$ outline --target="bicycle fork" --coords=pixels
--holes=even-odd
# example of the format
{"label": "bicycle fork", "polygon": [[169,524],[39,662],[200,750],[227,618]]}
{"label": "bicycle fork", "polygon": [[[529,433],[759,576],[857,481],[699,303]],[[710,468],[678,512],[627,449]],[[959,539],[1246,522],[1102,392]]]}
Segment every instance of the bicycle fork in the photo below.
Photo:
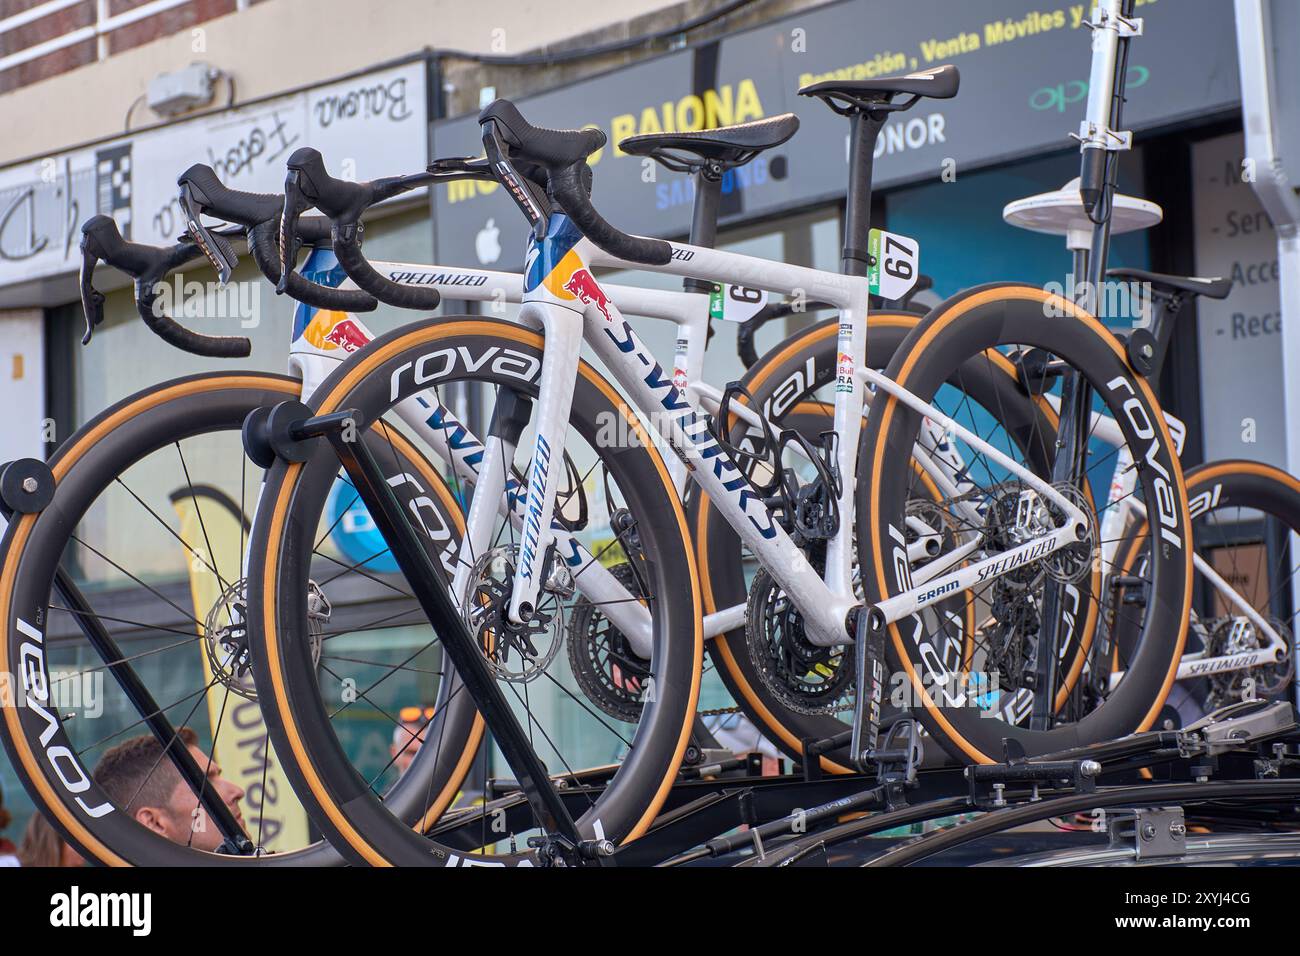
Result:
{"label": "bicycle fork", "polygon": [[490,669],[461,614],[457,600],[440,583],[438,570],[365,442],[347,440],[346,425],[359,420],[360,412],[346,410],[301,421],[291,427],[290,437],[297,442],[323,437],[329,441],[407,580],[412,591],[510,766],[547,838],[540,846],[544,862],[602,863],[615,852],[612,843],[603,839],[585,840]]}

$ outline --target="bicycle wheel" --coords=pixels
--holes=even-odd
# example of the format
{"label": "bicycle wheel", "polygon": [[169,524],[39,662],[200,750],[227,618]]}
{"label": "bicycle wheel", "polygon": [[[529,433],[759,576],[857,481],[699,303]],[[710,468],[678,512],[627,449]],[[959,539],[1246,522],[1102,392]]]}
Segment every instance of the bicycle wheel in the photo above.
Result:
{"label": "bicycle wheel", "polygon": [[[632,411],[585,362],[580,369],[565,452],[571,476],[556,511],[593,557],[571,570],[578,591],[601,557],[610,564],[631,563],[642,586],[622,600],[641,603],[649,610],[649,653],[643,662],[634,722],[614,720],[589,701],[558,650],[566,635],[559,628],[574,600],[550,574],[537,609],[549,616],[531,621],[528,642],[513,636],[497,612],[505,605],[518,545],[514,523],[501,517],[512,512],[513,490],[497,507],[498,525],[489,547],[472,557],[467,618],[479,645],[538,754],[566,784],[563,791],[584,834],[622,843],[645,832],[665,799],[688,741],[699,689],[702,642],[698,592],[680,504],[664,465]],[[313,542],[337,459],[324,442],[304,464],[277,463],[269,472],[254,534],[250,617],[255,666],[269,678],[274,703],[266,709],[271,735],[299,792],[335,846],[356,863],[417,865],[508,864],[534,861],[522,848],[536,821],[481,811],[477,829],[453,847],[434,843],[413,833],[390,814],[349,761],[334,720],[348,708],[318,677],[305,647],[305,591]],[[405,326],[356,353],[319,388],[312,401],[316,412],[356,409],[362,423],[378,422],[395,403],[423,387],[441,403],[449,386],[467,381],[498,395],[503,388],[527,399],[537,394],[543,344],[540,334],[503,321],[442,318]],[[599,794],[584,787],[579,770],[592,763],[615,764]],[[417,650],[440,645],[428,625],[411,643]],[[503,462],[506,474],[527,474],[526,460]],[[487,794],[490,759],[484,759],[482,783]],[[380,668],[358,692],[386,677]],[[516,448],[532,447],[525,435]]]}
{"label": "bicycle wheel", "polygon": [[[1033,689],[1041,608],[1048,586],[1061,588],[1058,646],[1041,650],[1065,661],[1079,631],[1080,601],[1102,604],[1094,553],[1099,522],[1077,489],[1061,489],[1088,518],[1083,540],[1040,560],[1027,551],[1015,563],[987,567],[986,578],[971,589],[987,609],[976,635],[958,634],[933,607],[924,607],[888,626],[886,644],[915,700],[915,708],[929,732],[957,759],[983,763],[1003,759],[1003,738],[1014,738],[1030,756],[1118,737],[1152,726],[1168,693],[1185,643],[1191,594],[1190,522],[1181,471],[1162,414],[1147,383],[1129,367],[1122,346],[1096,319],[1061,298],[1029,286],[1007,283],[979,287],[951,298],[931,312],[907,337],[886,373],[920,399],[946,404],[942,386],[955,379],[961,385],[968,361],[993,349],[1009,349],[1028,378],[1045,369],[1073,369],[1090,385],[1102,412],[1113,417],[1144,467],[1138,471],[1136,494],[1160,515],[1160,535],[1146,538],[1148,605],[1144,610],[1139,648],[1124,679],[1094,700],[1081,683],[1070,705],[1054,716],[1047,730],[1028,726],[1035,694],[1050,693],[1055,701],[1059,687]],[[915,566],[894,556],[894,542],[916,490],[907,457],[923,426],[923,418],[890,394],[868,417],[860,458],[859,541],[867,554],[865,592],[869,605],[908,591]],[[986,453],[971,451],[968,469],[978,487],[944,506],[981,558],[1003,553],[1054,528],[1054,507]],[[1092,484],[1108,482],[1115,452],[1090,456],[1083,479]],[[1008,442],[998,442],[999,451],[1039,477],[1050,480]]]}
{"label": "bicycle wheel", "polygon": [[[776,432],[791,427],[815,441],[819,433],[833,427],[833,392],[837,369],[837,320],[829,320],[796,333],[761,358],[740,382],[751,395],[741,403],[763,409]],[[746,715],[792,759],[801,760],[803,739],[823,740],[846,730],[853,703],[850,683],[843,674],[835,700],[801,707],[799,687],[774,687],[748,650],[746,629],[738,628],[706,643],[719,676]],[[1053,442],[1041,438],[1055,432],[1056,415],[1047,402],[1031,403],[1020,387],[1013,365],[999,354],[990,361],[969,362],[963,383],[970,391],[956,417],[989,433],[992,422],[1004,429],[1012,442],[1040,468],[1049,465]],[[747,560],[737,535],[703,495],[692,496],[689,513],[699,559],[706,612],[743,604],[754,572],[753,560]],[[867,357],[872,368],[884,369],[902,342],[922,318],[914,314],[880,312],[869,315]],[[824,772],[852,773],[846,747],[820,757]],[[734,414],[727,426],[733,442],[742,445],[755,437]],[[915,479],[934,505],[939,501],[938,488],[919,470]],[[809,647],[806,662],[826,669],[826,652]],[[972,602],[952,602],[952,610],[969,620],[975,608]],[[835,656],[837,672],[846,659]]]}
{"label": "bicycle wheel", "polygon": [[[1294,678],[1291,656],[1297,621],[1297,575],[1300,571],[1293,536],[1300,533],[1300,481],[1282,470],[1260,462],[1233,459],[1204,463],[1185,472],[1195,551],[1223,581],[1222,585],[1198,569],[1189,643],[1182,680],[1189,691],[1181,707],[1166,711],[1166,717],[1180,726],[1222,706],[1250,697],[1279,699]],[[1115,617],[1115,653],[1110,672],[1121,673],[1130,668],[1140,636],[1135,617],[1147,600],[1143,588],[1117,580],[1109,613]],[[1130,529],[1117,552],[1116,575],[1139,582],[1144,576],[1142,542],[1149,532],[1144,519]],[[1242,661],[1271,646],[1272,638],[1234,602],[1240,599],[1255,611],[1281,642],[1271,653],[1246,666]]]}
{"label": "bicycle wheel", "polygon": [[[260,372],[197,375],[161,384],[110,407],[68,439],[49,462],[57,483],[53,499],[42,512],[16,517],[6,532],[0,576],[0,646],[8,672],[25,676],[14,707],[6,701],[2,733],[11,761],[33,799],[86,859],[102,864],[189,865],[342,863],[326,843],[316,840],[267,748],[254,685],[230,649],[238,640],[231,608],[241,602],[247,519],[256,501],[261,472],[243,457],[239,428],[252,410],[299,396],[299,380]],[[193,729],[197,742],[191,749],[203,770],[219,766],[231,784],[246,791],[246,835],[267,855],[237,856],[209,852],[213,827],[196,828],[179,843],[139,823],[136,794],[176,771],[145,753],[153,740],[139,701],[118,678],[139,680],[171,725]],[[407,819],[441,814],[477,745],[472,707],[459,716],[461,740],[456,760],[418,760],[389,794]],[[459,536],[460,509],[435,470],[398,436],[404,473],[420,476],[445,526]],[[332,633],[320,633],[321,642],[344,643],[342,620],[360,621],[363,593],[336,600]],[[171,809],[192,812],[200,801],[184,784]],[[101,626],[120,652],[115,657],[87,631]],[[62,568],[76,588],[75,596],[56,587],[56,570]],[[437,780],[436,799],[419,807],[431,780]],[[115,770],[105,770],[103,756],[116,748]]]}

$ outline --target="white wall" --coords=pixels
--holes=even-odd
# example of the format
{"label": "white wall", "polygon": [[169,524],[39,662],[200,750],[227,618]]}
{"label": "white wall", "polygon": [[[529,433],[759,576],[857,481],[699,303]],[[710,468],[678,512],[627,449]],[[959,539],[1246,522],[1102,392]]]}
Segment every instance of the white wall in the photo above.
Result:
{"label": "white wall", "polygon": [[[0,428],[0,464],[24,457],[44,459],[44,444],[41,424],[45,418],[45,378],[44,373],[43,314],[40,310],[0,311],[0,408],[3,418]],[[0,534],[6,522],[0,517]]]}
{"label": "white wall", "polygon": [[[233,74],[240,102],[263,97],[359,70],[427,48],[505,54],[523,53],[578,34],[608,26],[671,4],[670,0],[611,0],[581,5],[566,0],[559,6],[575,15],[557,16],[557,4],[540,0],[499,0],[490,6],[472,6],[460,0],[275,0],[199,25],[197,37],[188,30],[0,97],[0,165],[123,132],[126,113],[154,76],[200,60]],[[137,127],[158,120],[144,105],[136,105],[132,123]]]}

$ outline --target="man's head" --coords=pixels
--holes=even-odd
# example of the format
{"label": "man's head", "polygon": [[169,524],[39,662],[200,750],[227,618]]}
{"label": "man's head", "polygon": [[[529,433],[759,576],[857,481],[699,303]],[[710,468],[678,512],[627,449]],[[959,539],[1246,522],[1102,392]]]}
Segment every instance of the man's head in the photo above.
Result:
{"label": "man's head", "polygon": [[[150,734],[127,740],[104,753],[94,770],[93,777],[118,807],[141,823],[175,843],[209,851],[215,851],[223,841],[219,828],[201,812],[198,796],[177,771],[157,740]],[[230,808],[237,821],[243,824],[239,803],[245,792],[237,785],[224,779],[214,758],[199,749],[195,732],[185,726],[177,731],[201,771],[206,771],[208,785]]]}
{"label": "man's head", "polygon": [[425,740],[428,723],[432,718],[434,711],[432,707],[407,706],[398,711],[399,722],[394,728],[390,750],[393,760],[393,767],[401,774],[405,773]]}

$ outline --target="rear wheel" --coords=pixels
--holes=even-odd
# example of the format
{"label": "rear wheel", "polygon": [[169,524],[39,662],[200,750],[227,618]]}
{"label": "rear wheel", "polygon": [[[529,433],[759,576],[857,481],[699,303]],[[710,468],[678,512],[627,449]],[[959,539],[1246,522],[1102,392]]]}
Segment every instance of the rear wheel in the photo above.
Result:
{"label": "rear wheel", "polygon": [[[1190,525],[1182,476],[1164,420],[1147,383],[1129,367],[1122,347],[1096,319],[1059,297],[1029,286],[1001,284],[976,288],[946,301],[916,327],[893,359],[886,374],[917,397],[945,409],[945,385],[955,380],[961,388],[967,362],[1006,348],[1023,369],[1042,368],[1033,360],[1046,358],[1080,374],[1090,384],[1101,412],[1114,418],[1143,467],[1138,470],[1136,494],[1161,517],[1157,535],[1146,535],[1148,603],[1141,616],[1141,638],[1129,672],[1116,686],[1093,698],[1080,682],[1064,708],[1056,708],[1048,729],[1030,729],[1029,719],[1038,694],[1058,701],[1062,680],[1073,674],[1085,611],[1103,602],[1095,552],[1100,522],[1077,485],[1061,490],[1085,515],[1084,539],[1039,559],[1028,549],[1016,562],[994,566],[970,591],[982,605],[976,634],[961,634],[939,604],[927,604],[886,627],[886,643],[927,729],[959,760],[989,762],[1003,759],[1003,738],[1014,738],[1031,756],[1118,737],[1152,726],[1172,684],[1185,641],[1191,593]],[[909,503],[919,496],[907,456],[925,427],[922,417],[891,395],[875,402],[863,436],[858,535],[865,557],[867,602],[870,606],[907,592],[926,563],[896,559],[896,541],[902,536]],[[981,560],[1042,538],[1062,521],[1055,506],[986,454],[967,449],[970,489],[944,503],[944,509],[974,549],[970,560]],[[1056,646],[1039,647],[1040,613],[1048,587],[1061,594]],[[1107,486],[1116,452],[1104,449],[1088,457],[1083,484]],[[1052,476],[1005,439],[989,442],[1028,471],[1049,482]],[[1039,653],[1057,655],[1057,687],[1035,686]],[[935,576],[936,587],[950,583],[945,576]]]}
{"label": "rear wheel", "polygon": [[[1191,672],[1178,686],[1188,690],[1166,708],[1167,718],[1182,726],[1217,708],[1251,697],[1277,700],[1285,694],[1293,678],[1292,650],[1296,633],[1299,563],[1295,535],[1300,534],[1300,481],[1275,467],[1249,460],[1221,460],[1194,467],[1185,473],[1192,523],[1192,538],[1198,556],[1263,619],[1281,642],[1274,652],[1250,667],[1235,666],[1243,657],[1272,646],[1272,638],[1215,582],[1198,570],[1187,655],[1183,661]],[[1141,587],[1113,587],[1112,598],[1117,624],[1113,673],[1126,671],[1134,659],[1140,634],[1125,610],[1144,605],[1146,598]],[[1148,533],[1145,520],[1131,529],[1118,551],[1116,573],[1127,579],[1142,580],[1145,576],[1143,542]]]}

